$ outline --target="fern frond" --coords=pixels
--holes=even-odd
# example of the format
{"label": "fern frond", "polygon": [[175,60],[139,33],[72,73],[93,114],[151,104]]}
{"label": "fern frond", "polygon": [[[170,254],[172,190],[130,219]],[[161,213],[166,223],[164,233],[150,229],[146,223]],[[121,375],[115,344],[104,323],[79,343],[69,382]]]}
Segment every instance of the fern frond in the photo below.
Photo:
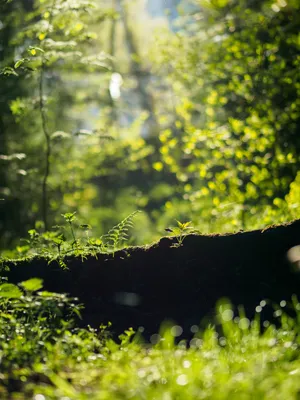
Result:
{"label": "fern frond", "polygon": [[133,220],[136,215],[141,211],[138,210],[136,211],[135,211],[130,214],[119,223],[117,225],[110,229],[108,233],[103,236],[103,239],[106,247],[114,252],[124,244],[124,242],[128,240],[129,236],[129,231],[133,226]]}

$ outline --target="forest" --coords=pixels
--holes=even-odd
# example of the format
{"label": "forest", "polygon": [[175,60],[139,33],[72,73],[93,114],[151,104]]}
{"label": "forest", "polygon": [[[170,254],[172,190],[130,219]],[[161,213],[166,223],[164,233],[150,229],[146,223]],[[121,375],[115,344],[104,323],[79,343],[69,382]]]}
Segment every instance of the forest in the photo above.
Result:
{"label": "forest", "polygon": [[44,400],[103,399],[297,399],[300,391],[300,280],[300,1],[295,0],[0,0],[0,398]]}

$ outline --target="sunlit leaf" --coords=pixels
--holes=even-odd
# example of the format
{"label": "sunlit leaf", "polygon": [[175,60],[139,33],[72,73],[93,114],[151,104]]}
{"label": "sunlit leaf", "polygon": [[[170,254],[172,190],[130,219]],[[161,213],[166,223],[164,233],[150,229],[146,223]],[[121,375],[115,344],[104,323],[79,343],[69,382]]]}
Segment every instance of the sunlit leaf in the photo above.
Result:
{"label": "sunlit leaf", "polygon": [[18,73],[11,67],[4,67],[4,68],[0,70],[0,75],[4,75],[7,76],[11,75],[18,76]]}
{"label": "sunlit leaf", "polygon": [[11,161],[16,159],[21,160],[25,158],[26,158],[26,154],[22,153],[13,153],[15,154],[5,155],[0,155],[0,160],[4,160]]}
{"label": "sunlit leaf", "polygon": [[43,286],[43,280],[38,278],[34,278],[30,279],[19,284],[27,291],[31,291],[29,292],[40,290]]}
{"label": "sunlit leaf", "polygon": [[71,134],[63,131],[58,131],[54,132],[51,136],[51,139],[57,139],[55,138],[66,139],[71,138],[72,136]]}
{"label": "sunlit leaf", "polygon": [[78,136],[90,136],[94,134],[94,132],[92,131],[87,130],[83,129],[79,129],[81,130],[75,132],[75,135]]}
{"label": "sunlit leaf", "polygon": [[28,60],[28,59],[23,58],[19,60],[15,63],[14,68],[16,69],[20,67],[24,62]]}
{"label": "sunlit leaf", "polygon": [[8,283],[3,283],[5,284],[0,285],[0,297],[5,298],[20,298],[23,294],[22,292],[16,285]]}

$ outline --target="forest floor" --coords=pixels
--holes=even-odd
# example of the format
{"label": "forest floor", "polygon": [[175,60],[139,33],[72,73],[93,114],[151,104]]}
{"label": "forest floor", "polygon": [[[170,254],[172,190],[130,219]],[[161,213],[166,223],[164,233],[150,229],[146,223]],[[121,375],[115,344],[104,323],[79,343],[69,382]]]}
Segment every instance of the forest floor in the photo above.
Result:
{"label": "forest floor", "polygon": [[[248,315],[252,317],[256,306],[265,299],[278,304],[282,300],[290,299],[293,294],[299,293],[299,275],[289,262],[287,254],[290,249],[300,244],[300,219],[285,225],[274,226],[263,231],[259,230],[225,235],[212,235],[190,234],[181,239],[175,236],[162,238],[152,245],[140,247],[130,247],[108,254],[88,254],[63,258],[67,268],[62,269],[56,261],[49,263],[49,259],[37,257],[13,263],[4,263],[11,269],[7,274],[9,282],[16,283],[32,278],[42,278],[45,290],[69,294],[84,303],[83,324],[89,324],[95,327],[102,323],[112,322],[114,331],[118,335],[130,326],[135,330],[142,326],[146,335],[155,334],[164,320],[172,320],[182,327],[187,336],[190,334],[190,327],[213,314],[218,300],[222,298],[230,299],[235,307],[243,305]],[[266,310],[263,318],[270,318]]]}
{"label": "forest floor", "polygon": [[[299,278],[287,258],[288,251],[300,243],[300,221],[264,230],[225,235],[187,234],[181,242],[178,237],[163,238],[150,246],[128,248],[109,254],[100,254],[83,257],[70,256],[65,260],[67,268],[61,269],[56,262],[49,263],[46,258],[34,258],[17,262],[6,262],[2,272],[0,326],[0,396],[4,399],[163,399],[297,399],[300,393],[300,329]],[[84,308],[80,310],[79,303],[84,303]]]}

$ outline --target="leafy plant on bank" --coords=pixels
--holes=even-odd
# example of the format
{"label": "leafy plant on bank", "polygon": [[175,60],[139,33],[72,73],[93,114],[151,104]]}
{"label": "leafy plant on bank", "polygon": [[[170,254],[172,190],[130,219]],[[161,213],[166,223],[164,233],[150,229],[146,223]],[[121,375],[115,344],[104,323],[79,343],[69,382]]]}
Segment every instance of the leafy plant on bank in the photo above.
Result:
{"label": "leafy plant on bank", "polygon": [[7,250],[2,253],[2,264],[5,265],[5,260],[37,256],[42,256],[48,258],[50,262],[57,261],[62,268],[67,268],[66,257],[73,255],[84,257],[90,255],[97,257],[97,253],[110,253],[114,254],[117,250],[125,246],[129,238],[129,233],[133,226],[133,220],[140,211],[137,210],[125,217],[120,223],[115,226],[106,234],[96,238],[90,236],[91,226],[87,224],[79,224],[76,216],[76,212],[61,214],[65,221],[65,225],[54,226],[53,230],[44,232],[37,229],[31,229],[28,231],[29,239],[22,239],[23,245],[17,247],[11,251]]}
{"label": "leafy plant on bank", "polygon": [[191,227],[192,222],[190,221],[183,223],[177,220],[176,219],[177,225],[178,226],[174,227],[167,228],[164,230],[168,232],[172,235],[174,235],[177,242],[172,245],[172,247],[181,247],[186,236],[191,233],[199,232],[192,226]]}
{"label": "leafy plant on bank", "polygon": [[104,247],[108,249],[114,253],[123,243],[129,239],[129,235],[128,234],[129,230],[133,227],[133,220],[135,216],[140,212],[137,210],[132,213],[125,218],[119,223],[110,230],[107,234],[103,236],[104,243]]}

